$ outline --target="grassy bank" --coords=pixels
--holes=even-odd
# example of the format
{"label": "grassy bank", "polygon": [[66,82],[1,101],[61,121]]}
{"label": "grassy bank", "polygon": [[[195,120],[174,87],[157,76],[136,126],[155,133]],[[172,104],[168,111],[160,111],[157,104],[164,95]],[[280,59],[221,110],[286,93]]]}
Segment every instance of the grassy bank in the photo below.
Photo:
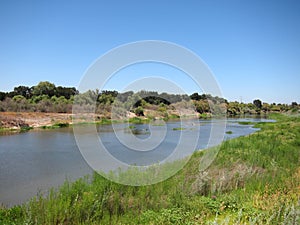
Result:
{"label": "grassy bank", "polygon": [[0,224],[300,224],[299,210],[300,182],[300,118],[281,115],[270,116],[278,121],[274,123],[258,123],[256,126],[262,129],[251,135],[226,141],[221,144],[219,154],[211,166],[205,172],[199,172],[199,162],[204,152],[196,152],[185,167],[179,172],[168,180],[154,185],[137,187],[116,184],[96,174],[92,177],[81,179],[73,183],[66,182],[57,190],[52,190],[47,197],[38,196],[26,204],[8,209],[4,208],[0,209]]}

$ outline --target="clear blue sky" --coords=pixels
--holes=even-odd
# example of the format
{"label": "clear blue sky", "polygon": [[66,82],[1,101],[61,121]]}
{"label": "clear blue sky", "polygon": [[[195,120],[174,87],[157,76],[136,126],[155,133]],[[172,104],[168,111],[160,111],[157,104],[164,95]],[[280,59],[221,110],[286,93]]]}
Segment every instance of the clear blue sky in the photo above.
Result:
{"label": "clear blue sky", "polygon": [[[40,81],[49,80],[57,85],[70,86],[77,86],[81,78],[88,67],[95,59],[111,49],[125,43],[143,40],[161,40],[173,42],[186,47],[198,54],[212,70],[221,88],[225,98],[232,100],[238,100],[242,97],[243,101],[250,102],[257,98],[269,103],[276,102],[290,103],[294,101],[300,102],[300,1],[270,1],[266,0],[230,1],[199,0],[191,1],[113,1],[25,1],[1,0],[0,5],[0,91],[11,91],[15,86],[22,85],[30,86],[35,85]],[[188,94],[196,91],[193,85],[189,87]]]}

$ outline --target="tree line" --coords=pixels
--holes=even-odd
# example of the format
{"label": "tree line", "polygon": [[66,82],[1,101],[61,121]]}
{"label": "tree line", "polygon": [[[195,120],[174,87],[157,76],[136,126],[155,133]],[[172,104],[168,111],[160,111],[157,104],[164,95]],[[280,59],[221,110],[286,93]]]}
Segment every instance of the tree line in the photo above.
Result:
{"label": "tree line", "polygon": [[47,81],[43,81],[45,82],[40,82],[38,85],[30,87],[26,86],[21,86],[15,87],[13,91],[9,92],[0,92],[0,101],[3,101],[6,97],[12,98],[16,96],[22,96],[27,99],[38,96],[46,95],[50,98],[54,96],[59,97],[66,97],[64,98],[69,99],[74,95],[79,93],[76,89],[75,87],[64,87],[60,86],[56,87],[54,84]]}
{"label": "tree line", "polygon": [[43,81],[36,85],[31,87],[25,86],[20,86],[16,87],[10,92],[0,92],[0,111],[15,111],[20,112],[24,111],[43,112],[59,112],[63,113],[70,112],[72,108],[73,100],[74,96],[79,93],[74,87],[69,87],[55,86],[54,84],[47,81]]}
{"label": "tree line", "polygon": [[221,113],[226,109],[227,115],[254,114],[266,113],[276,111],[280,112],[290,110],[295,111],[299,110],[299,105],[295,102],[288,104],[265,103],[256,98],[252,103],[230,102],[223,98],[216,96],[212,96],[209,94],[204,94],[194,93],[190,95],[182,94],[159,93],[155,91],[147,91],[143,90],[135,93],[131,91],[120,93],[116,91],[104,90],[100,92],[99,90],[91,90],[81,93],[74,87],[66,87],[58,86],[47,81],[44,81],[32,87],[22,86],[15,87],[12,92],[0,92],[0,111],[15,111],[20,112],[24,111],[33,112],[46,112],[69,113],[72,111],[72,106],[75,100],[77,106],[78,105],[83,107],[96,106],[96,112],[104,115],[110,117],[112,105],[124,111],[120,112],[124,114],[129,111],[133,112],[139,116],[143,116],[145,110],[155,110],[160,111],[165,114],[175,106],[180,104],[184,107],[184,102],[192,102],[196,111],[201,114],[207,114],[212,113],[216,114]]}

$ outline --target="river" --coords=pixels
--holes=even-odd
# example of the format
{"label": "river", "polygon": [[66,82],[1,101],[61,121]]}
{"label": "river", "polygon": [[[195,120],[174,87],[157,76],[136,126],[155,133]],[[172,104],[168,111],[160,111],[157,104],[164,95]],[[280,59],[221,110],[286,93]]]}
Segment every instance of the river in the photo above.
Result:
{"label": "river", "polygon": [[[73,128],[64,128],[44,130],[34,130],[29,132],[0,136],[0,203],[6,206],[10,206],[23,203],[39,193],[46,193],[49,188],[60,186],[66,179],[73,181],[79,178],[93,173],[93,171],[86,162],[78,149],[73,132]],[[153,160],[164,159],[174,147],[178,141],[181,130],[176,128],[181,126],[179,121],[166,122],[167,132],[163,143],[157,147],[157,151],[143,152],[133,153],[118,140],[113,130],[111,125],[101,125],[96,127],[100,138],[105,147],[111,149],[110,154],[128,164],[137,164],[144,165],[151,164]],[[227,119],[226,131],[231,131],[224,134],[224,139],[228,139],[250,134],[258,130],[249,125],[240,125],[238,121],[269,121],[264,119]],[[195,150],[207,148],[212,123],[217,123],[219,120],[194,120],[190,123],[195,127],[199,126],[201,130]],[[131,124],[130,127],[137,131],[146,131],[136,135],[140,138],[145,139],[149,136],[148,129],[150,125],[145,124],[135,125]],[[124,130],[128,129],[128,124],[117,124],[117,130]],[[159,133],[162,126],[157,125],[152,127]],[[148,154],[147,157],[138,157],[132,154]],[[199,129],[189,129],[189,133],[198,132],[199,134]],[[187,148],[191,143],[186,143]]]}

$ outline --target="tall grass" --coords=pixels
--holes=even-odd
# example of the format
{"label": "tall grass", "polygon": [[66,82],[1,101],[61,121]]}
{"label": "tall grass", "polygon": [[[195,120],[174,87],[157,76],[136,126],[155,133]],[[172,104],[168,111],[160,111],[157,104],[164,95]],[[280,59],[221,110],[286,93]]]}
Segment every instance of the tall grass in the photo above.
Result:
{"label": "tall grass", "polygon": [[[262,129],[251,135],[226,141],[221,144],[219,154],[211,166],[205,172],[199,172],[199,162],[204,152],[195,152],[185,167],[175,175],[167,180],[154,185],[142,186],[128,186],[114,183],[97,174],[90,177],[80,179],[73,183],[67,181],[57,190],[51,190],[47,196],[37,196],[28,203],[20,206],[0,209],[0,224],[299,224],[300,168],[300,118],[280,115],[271,115],[278,121],[274,123],[261,123],[256,126]],[[135,176],[134,172],[127,176]]]}

